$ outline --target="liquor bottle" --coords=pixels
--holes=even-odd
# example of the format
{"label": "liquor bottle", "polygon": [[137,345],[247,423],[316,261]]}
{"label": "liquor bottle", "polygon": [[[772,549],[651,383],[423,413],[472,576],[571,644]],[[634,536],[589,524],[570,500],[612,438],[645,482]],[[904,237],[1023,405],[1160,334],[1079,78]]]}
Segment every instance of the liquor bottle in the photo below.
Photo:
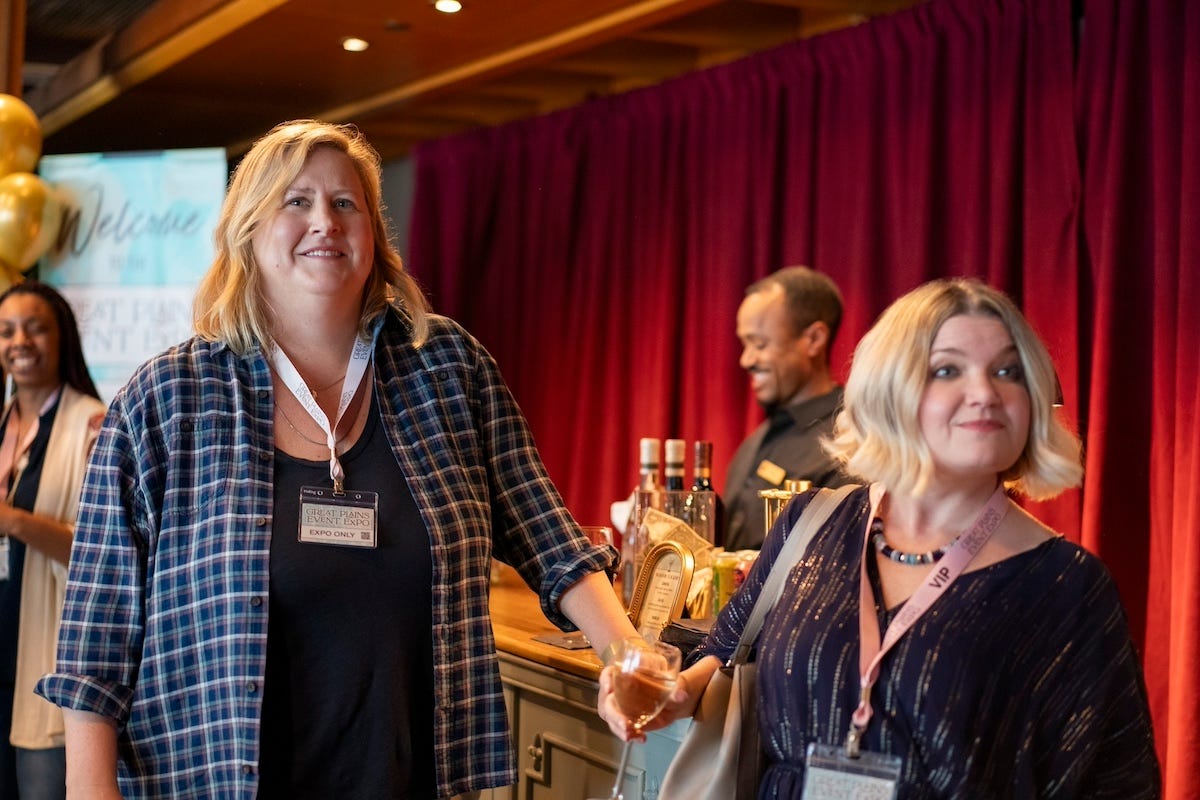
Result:
{"label": "liquor bottle", "polygon": [[[699,440],[694,444],[692,494],[689,498],[687,520],[696,532],[716,545],[721,545],[721,529],[724,513],[723,504],[715,490],[711,478],[711,470],[713,445],[711,441]],[[701,501],[706,497],[711,497],[711,503]],[[696,495],[707,492],[712,495]]]}
{"label": "liquor bottle", "polygon": [[627,608],[631,601],[637,577],[646,549],[646,543],[640,529],[641,515],[647,507],[661,507],[662,488],[659,479],[659,462],[660,440],[656,438],[642,438],[639,443],[639,483],[635,491],[622,539],[620,574],[622,579],[622,597]]}
{"label": "liquor bottle", "polygon": [[665,513],[680,519],[691,525],[688,509],[691,493],[686,490],[684,478],[685,474],[686,442],[682,439],[667,439],[665,445],[665,491],[662,509]]}
{"label": "liquor bottle", "polygon": [[685,471],[685,460],[686,442],[681,439],[667,439],[665,445],[665,490],[670,491],[683,491],[685,487],[684,479]]}
{"label": "liquor bottle", "polygon": [[712,451],[713,446],[711,441],[697,440],[694,446],[692,491],[714,491],[711,476]]}

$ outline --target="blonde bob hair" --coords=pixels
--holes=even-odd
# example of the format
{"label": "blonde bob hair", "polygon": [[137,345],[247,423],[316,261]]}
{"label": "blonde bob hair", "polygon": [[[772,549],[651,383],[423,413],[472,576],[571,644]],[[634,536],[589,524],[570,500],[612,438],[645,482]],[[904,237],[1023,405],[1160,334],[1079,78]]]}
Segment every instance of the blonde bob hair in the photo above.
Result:
{"label": "blonde bob hair", "polygon": [[855,349],[850,374],[845,387],[843,408],[837,418],[832,439],[823,444],[849,473],[886,485],[889,490],[919,495],[926,489],[933,470],[932,455],[919,429],[918,412],[929,379],[931,347],[941,326],[952,317],[963,315],[995,317],[1006,327],[1017,351],[1031,405],[1030,428],[1022,455],[999,476],[1009,488],[1035,499],[1046,499],[1082,482],[1081,442],[1063,423],[1054,409],[1059,382],[1047,349],[1009,297],[975,279],[945,279],[928,282],[900,298],[886,309]]}
{"label": "blonde bob hair", "polygon": [[285,193],[316,148],[327,147],[348,155],[362,183],[374,240],[373,268],[364,290],[360,328],[366,333],[373,321],[392,304],[409,320],[414,345],[419,346],[427,335],[428,302],[393,247],[381,195],[381,157],[354,126],[329,124],[311,119],[281,123],[257,141],[234,171],[214,233],[216,256],[199,286],[193,305],[193,321],[197,335],[209,341],[223,341],[241,355],[258,345],[266,349],[271,343],[271,311],[261,295],[261,271],[254,258],[252,240],[256,229],[280,209]]}

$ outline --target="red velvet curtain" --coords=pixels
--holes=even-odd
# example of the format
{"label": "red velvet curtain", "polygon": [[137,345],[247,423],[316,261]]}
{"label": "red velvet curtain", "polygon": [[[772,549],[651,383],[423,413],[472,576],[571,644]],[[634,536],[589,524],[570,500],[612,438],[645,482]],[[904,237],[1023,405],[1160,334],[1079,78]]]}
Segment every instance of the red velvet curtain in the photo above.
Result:
{"label": "red velvet curtain", "polygon": [[531,424],[546,462],[574,514],[587,525],[606,521],[610,502],[627,494],[636,477],[636,439],[646,435],[713,439],[718,488],[735,445],[762,419],[738,366],[734,319],[745,285],[781,266],[802,262],[831,274],[844,291],[847,315],[833,354],[836,373],[843,374],[854,343],[891,299],[927,279],[947,275],[979,275],[1015,297],[1051,347],[1072,415],[1086,435],[1088,476],[1085,489],[1036,509],[1047,522],[1101,554],[1119,582],[1145,662],[1170,798],[1200,797],[1195,735],[1196,615],[1199,577],[1197,383],[1196,279],[1181,266],[1195,263],[1197,166],[1185,143],[1196,141],[1197,58],[1183,44],[1197,38],[1195,5],[1183,0],[1093,0],[1078,27],[1069,0],[934,0],[919,7],[654,87],[536,119],[426,144],[416,154],[417,189],[410,238],[410,265],[439,310],[463,322],[492,351]]}
{"label": "red velvet curtain", "polygon": [[1084,494],[1082,539],[1122,579],[1123,598],[1134,624],[1144,627],[1144,664],[1168,798],[1200,798],[1200,704],[1195,683],[1200,674],[1200,308],[1200,55],[1200,4],[1187,0],[1089,0],[1085,3],[1078,85],[1078,124],[1084,190],[1082,222],[1083,262],[1092,307],[1081,353],[1090,361],[1087,476]]}
{"label": "red velvet curtain", "polygon": [[[1072,121],[1071,21],[1066,6],[1027,8],[1018,2],[943,1],[638,92],[601,100],[558,114],[431,143],[418,149],[410,264],[440,310],[465,323],[492,351],[532,423],[547,463],[577,516],[592,524],[606,519],[608,502],[628,493],[636,479],[636,439],[645,435],[714,439],[718,487],[734,448],[761,417],[740,370],[733,322],[745,285],[779,267],[803,262],[831,274],[847,296],[846,320],[834,352],[835,371],[842,375],[854,343],[892,298],[932,276],[976,274],[1037,305],[1046,284],[1058,295],[1031,312],[1052,344],[1074,403],[1075,315],[1057,299],[1074,296],[1078,179]],[[1059,526],[1077,534],[1077,499]]]}

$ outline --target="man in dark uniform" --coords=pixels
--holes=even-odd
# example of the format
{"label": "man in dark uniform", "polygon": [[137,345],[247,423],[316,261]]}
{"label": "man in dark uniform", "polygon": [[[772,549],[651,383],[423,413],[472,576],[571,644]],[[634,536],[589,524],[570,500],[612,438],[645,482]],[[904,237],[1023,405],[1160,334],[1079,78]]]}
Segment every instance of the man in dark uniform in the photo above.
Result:
{"label": "man in dark uniform", "polygon": [[786,267],[749,286],[737,314],[737,335],[743,346],[739,365],[749,373],[754,396],[767,413],[767,419],[740,445],[728,467],[724,499],[726,507],[724,546],[729,550],[759,548],[764,537],[764,502],[758,495],[759,490],[783,488],[787,479],[806,479],[816,486],[838,486],[849,480],[820,446],[819,439],[830,434],[842,399],[842,388],[831,377],[828,357],[842,318],[842,300],[837,286],[827,276],[803,266]]}

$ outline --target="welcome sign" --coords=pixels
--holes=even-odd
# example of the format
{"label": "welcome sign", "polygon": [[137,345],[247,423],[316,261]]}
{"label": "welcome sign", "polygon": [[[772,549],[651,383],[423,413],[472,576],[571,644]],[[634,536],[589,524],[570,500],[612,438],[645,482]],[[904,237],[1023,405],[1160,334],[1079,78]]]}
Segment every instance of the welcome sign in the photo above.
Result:
{"label": "welcome sign", "polygon": [[63,208],[63,221],[57,241],[40,263],[39,278],[59,289],[71,304],[79,321],[85,358],[103,400],[109,401],[144,360],[191,336],[191,306],[196,286],[213,258],[212,236],[225,190],[227,167],[223,148],[168,151],[44,156],[39,163],[40,176],[56,190]]}

